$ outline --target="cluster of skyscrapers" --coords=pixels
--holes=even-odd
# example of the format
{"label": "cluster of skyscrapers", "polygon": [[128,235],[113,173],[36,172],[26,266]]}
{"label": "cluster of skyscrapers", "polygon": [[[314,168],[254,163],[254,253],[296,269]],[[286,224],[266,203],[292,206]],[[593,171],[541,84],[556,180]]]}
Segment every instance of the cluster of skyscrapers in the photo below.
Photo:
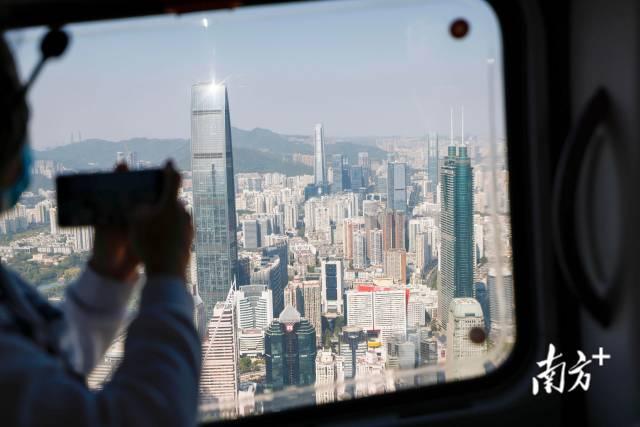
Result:
{"label": "cluster of skyscrapers", "polygon": [[[314,154],[313,176],[288,177],[281,174],[234,174],[228,96],[225,86],[208,83],[193,85],[191,119],[192,185],[192,207],[195,226],[194,260],[191,276],[194,298],[202,302],[194,315],[204,340],[202,402],[213,404],[222,417],[259,411],[265,406],[246,404],[246,395],[278,393],[290,386],[315,386],[315,400],[320,403],[477,374],[486,364],[486,354],[492,339],[471,339],[471,330],[480,329],[486,336],[513,323],[511,273],[488,271],[488,259],[498,259],[508,269],[510,253],[491,253],[483,243],[493,232],[509,246],[509,232],[495,225],[486,226],[486,195],[474,185],[475,175],[468,140],[452,138],[445,156],[440,156],[438,135],[428,135],[422,159],[391,152],[387,158],[372,158],[363,150],[354,160],[342,154],[327,155],[324,126],[316,125],[311,139]],[[395,373],[424,366],[440,367],[440,373],[422,374],[409,379]],[[474,145],[474,156],[481,159],[480,146]],[[483,166],[484,180],[492,172]]]}

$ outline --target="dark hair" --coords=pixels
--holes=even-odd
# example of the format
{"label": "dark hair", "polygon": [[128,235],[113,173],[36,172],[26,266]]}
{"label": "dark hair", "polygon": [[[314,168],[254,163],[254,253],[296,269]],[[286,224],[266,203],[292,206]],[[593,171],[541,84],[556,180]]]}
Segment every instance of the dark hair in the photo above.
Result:
{"label": "dark hair", "polygon": [[9,161],[12,160],[19,151],[22,145],[26,131],[28,116],[28,109],[25,101],[21,93],[21,88],[14,60],[8,45],[5,40],[4,35],[0,32],[0,168],[4,168]]}

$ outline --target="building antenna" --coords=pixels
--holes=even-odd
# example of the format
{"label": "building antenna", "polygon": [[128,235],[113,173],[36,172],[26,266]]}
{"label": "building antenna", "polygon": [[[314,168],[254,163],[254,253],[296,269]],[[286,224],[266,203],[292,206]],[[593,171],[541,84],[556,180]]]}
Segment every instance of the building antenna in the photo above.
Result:
{"label": "building antenna", "polygon": [[461,106],[461,146],[465,145],[464,144],[464,106]]}
{"label": "building antenna", "polygon": [[456,145],[454,143],[453,124],[453,107],[451,107],[450,110],[450,145],[452,146]]}

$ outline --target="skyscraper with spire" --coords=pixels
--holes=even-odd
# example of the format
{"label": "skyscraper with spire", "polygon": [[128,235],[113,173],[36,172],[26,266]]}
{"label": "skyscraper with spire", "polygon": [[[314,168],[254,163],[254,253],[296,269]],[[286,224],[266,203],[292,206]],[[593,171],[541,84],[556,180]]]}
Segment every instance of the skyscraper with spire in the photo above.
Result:
{"label": "skyscraper with spire", "polygon": [[211,317],[216,302],[225,301],[227,294],[236,274],[237,266],[236,215],[231,133],[227,88],[223,85],[212,83],[200,83],[192,86],[191,103],[191,140],[193,191],[193,214],[195,226],[195,248],[198,290],[205,307],[207,319]]}
{"label": "skyscraper with spire", "polygon": [[314,143],[314,184],[323,194],[328,184],[325,154],[323,126],[322,124],[316,124],[315,128]]}
{"label": "skyscraper with spire", "polygon": [[457,146],[453,143],[453,131],[450,145],[441,170],[441,208],[440,221],[441,233],[439,303],[438,315],[443,325],[446,329],[449,306],[453,298],[473,297],[473,247],[474,243],[473,222],[473,172],[468,155],[467,148],[464,144]]}

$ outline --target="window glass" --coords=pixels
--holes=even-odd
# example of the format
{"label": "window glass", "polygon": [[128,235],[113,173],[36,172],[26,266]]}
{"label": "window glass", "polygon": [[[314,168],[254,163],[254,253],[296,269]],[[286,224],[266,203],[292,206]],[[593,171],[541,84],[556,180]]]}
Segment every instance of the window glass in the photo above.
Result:
{"label": "window glass", "polygon": [[[32,184],[16,208],[0,217],[1,258],[54,301],[64,298],[64,287],[79,275],[91,250],[94,237],[90,228],[67,229],[56,226],[55,175],[111,169],[119,161],[133,169],[153,168],[173,158],[184,176],[179,196],[193,214],[196,229],[187,286],[195,301],[194,321],[203,341],[203,367],[200,389],[203,420],[248,416],[303,405],[321,404],[484,375],[500,365],[516,341],[500,33],[494,14],[483,1],[398,0],[309,3],[70,25],[71,44],[64,58],[49,63],[32,90],[30,135],[35,156]],[[13,31],[8,36],[24,79],[37,61],[41,28]],[[100,388],[123,358],[124,328],[88,379],[91,388]]]}

